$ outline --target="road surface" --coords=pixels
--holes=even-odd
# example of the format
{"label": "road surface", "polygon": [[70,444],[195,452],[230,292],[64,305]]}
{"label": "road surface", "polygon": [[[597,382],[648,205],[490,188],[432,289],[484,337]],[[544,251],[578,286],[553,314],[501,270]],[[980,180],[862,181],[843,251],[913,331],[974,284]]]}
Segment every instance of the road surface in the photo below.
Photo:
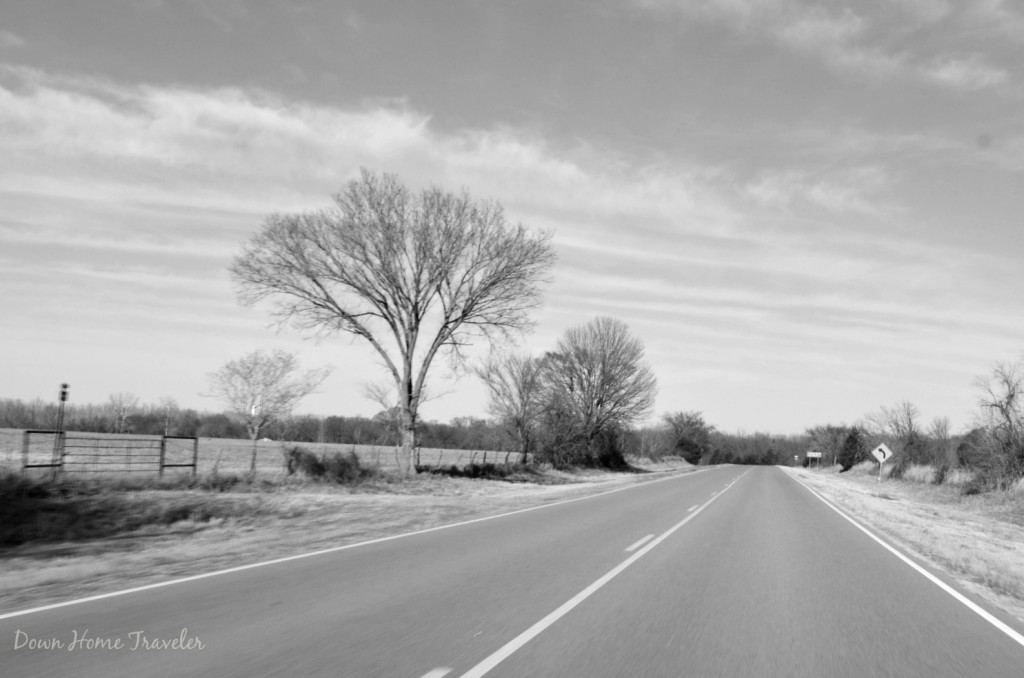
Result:
{"label": "road surface", "polygon": [[896,676],[996,678],[1024,675],[1023,625],[993,609],[989,611],[1004,631],[935,584],[836,512],[780,468],[726,466],[659,480],[600,495],[491,519],[135,592],[22,614],[0,609],[0,676],[6,678],[160,676],[476,677],[778,676],[783,677]]}

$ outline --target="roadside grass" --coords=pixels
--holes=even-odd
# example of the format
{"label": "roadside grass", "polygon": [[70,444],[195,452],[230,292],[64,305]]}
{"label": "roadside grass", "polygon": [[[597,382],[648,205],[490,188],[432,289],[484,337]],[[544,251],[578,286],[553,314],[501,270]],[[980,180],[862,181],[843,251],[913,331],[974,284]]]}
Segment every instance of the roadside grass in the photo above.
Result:
{"label": "roadside grass", "polygon": [[971,485],[972,474],[961,470],[950,472],[942,485],[934,485],[935,469],[910,467],[902,480],[889,479],[883,468],[883,479],[878,481],[877,464],[867,462],[841,475],[830,469],[793,471],[815,489],[859,520],[960,581],[963,585],[1024,621],[1024,484],[1020,483],[1009,491],[966,494],[963,489]]}
{"label": "roadside grass", "polygon": [[[592,469],[575,473],[542,468],[523,471],[531,480],[477,479],[426,473],[404,479],[385,472],[351,484],[320,481],[281,472],[276,480],[260,479],[250,484],[239,475],[202,476],[197,480],[131,476],[63,480],[56,483],[14,474],[0,475],[0,611],[8,611],[323,549],[593,494],[648,479],[648,475],[604,472]],[[646,470],[666,472],[692,470],[689,464],[668,461]],[[218,486],[227,476],[235,480],[227,487]]]}

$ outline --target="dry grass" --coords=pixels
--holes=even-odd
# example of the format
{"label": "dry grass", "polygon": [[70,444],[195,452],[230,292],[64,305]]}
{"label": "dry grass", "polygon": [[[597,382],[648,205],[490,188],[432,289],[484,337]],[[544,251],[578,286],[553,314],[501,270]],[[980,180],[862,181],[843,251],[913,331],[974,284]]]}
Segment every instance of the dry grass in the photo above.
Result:
{"label": "dry grass", "polygon": [[[422,474],[399,483],[382,478],[355,487],[290,479],[280,483],[241,484],[223,493],[173,489],[131,488],[131,481],[110,482],[103,493],[79,497],[95,521],[91,532],[78,539],[39,539],[0,550],[0,610],[9,611],[320,549],[573,498],[651,479],[651,475],[587,471],[576,474],[546,470],[538,483],[513,483]],[[660,463],[655,471],[691,470],[686,463]],[[119,522],[117,508],[126,516],[150,516],[150,522]],[[99,525],[118,528],[104,534]]]}
{"label": "dry grass", "polygon": [[910,552],[957,579],[968,589],[1024,621],[1024,489],[965,496],[961,487],[970,480],[970,474],[960,473],[942,485],[927,484],[925,480],[930,474],[924,470],[915,471],[912,479],[893,481],[884,476],[880,483],[877,479],[877,465],[868,464],[868,468],[857,467],[842,475],[830,470],[815,471],[790,469],[799,477],[828,499],[847,510],[855,517]]}

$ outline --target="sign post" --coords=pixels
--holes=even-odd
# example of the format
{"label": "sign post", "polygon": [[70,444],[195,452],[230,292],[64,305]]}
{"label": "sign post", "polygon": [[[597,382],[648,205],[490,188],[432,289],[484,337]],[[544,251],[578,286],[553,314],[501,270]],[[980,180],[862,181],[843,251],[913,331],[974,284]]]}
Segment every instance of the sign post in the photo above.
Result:
{"label": "sign post", "polygon": [[882,469],[882,465],[893,456],[893,452],[883,443],[871,451],[871,453],[879,463],[879,472],[878,481],[881,482]]}
{"label": "sign post", "polygon": [[820,461],[822,457],[822,453],[814,451],[808,451],[805,456],[809,459],[816,459],[816,468],[820,468]]}

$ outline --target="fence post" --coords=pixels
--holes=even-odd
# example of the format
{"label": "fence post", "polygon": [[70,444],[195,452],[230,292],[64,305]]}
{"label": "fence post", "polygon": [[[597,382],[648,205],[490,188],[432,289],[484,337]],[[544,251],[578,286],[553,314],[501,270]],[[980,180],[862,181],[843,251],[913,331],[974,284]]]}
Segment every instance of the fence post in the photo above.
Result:
{"label": "fence post", "polygon": [[193,448],[192,471],[192,479],[193,481],[197,479],[198,475],[197,463],[198,459],[198,437],[193,437]]}
{"label": "fence post", "polygon": [[28,466],[29,442],[29,431],[25,430],[23,433],[22,454],[23,462],[22,474],[24,475],[26,471],[26,467]]}
{"label": "fence post", "polygon": [[164,468],[166,453],[166,435],[162,436],[160,441],[159,460],[159,468],[158,477],[162,479],[164,472]]}

